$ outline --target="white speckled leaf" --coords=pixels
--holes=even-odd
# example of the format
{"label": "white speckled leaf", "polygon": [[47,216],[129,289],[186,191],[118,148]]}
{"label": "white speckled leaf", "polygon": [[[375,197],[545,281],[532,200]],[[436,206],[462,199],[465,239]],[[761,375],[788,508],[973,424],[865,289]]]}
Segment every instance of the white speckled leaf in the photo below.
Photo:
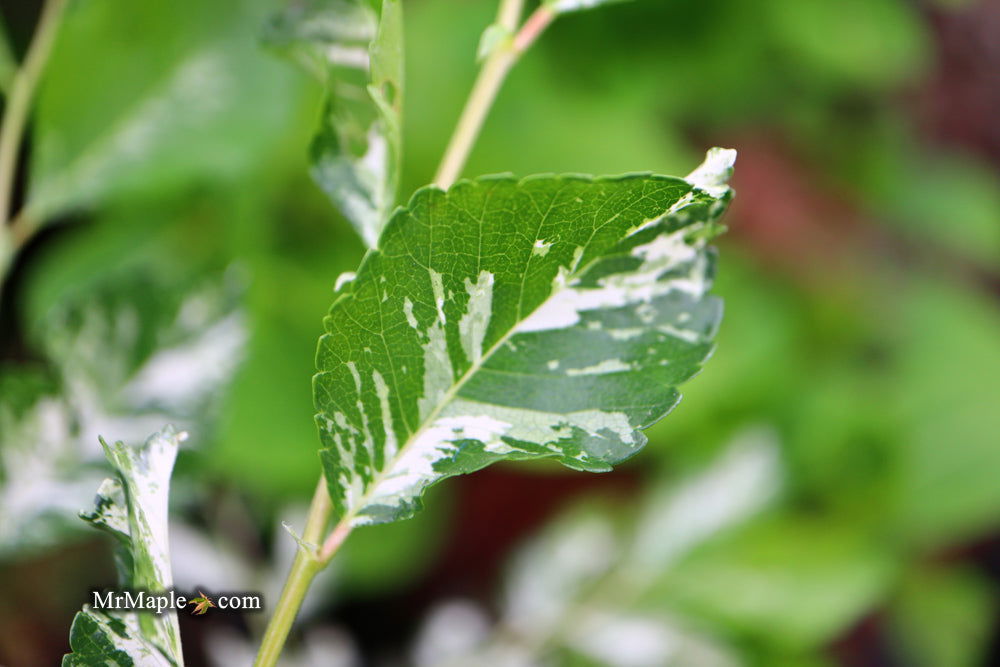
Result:
{"label": "white speckled leaf", "polygon": [[341,286],[320,339],[314,390],[325,471],[335,509],[356,524],[387,522],[408,517],[418,509],[423,488],[447,476],[473,471],[501,459],[551,458],[575,469],[604,472],[645,445],[642,429],[668,413],[680,399],[676,386],[696,373],[709,354],[722,309],[719,300],[709,295],[715,256],[707,244],[731,195],[721,184],[736,157],[733,151],[714,151],[708,164],[720,174],[711,178],[701,169],[696,183],[716,183],[711,192],[680,178],[646,175],[596,179],[582,176],[490,177],[457,183],[447,193],[433,187],[417,191],[407,208],[398,210],[353,280]]}
{"label": "white speckled leaf", "polygon": [[[185,435],[168,426],[152,436],[138,449],[120,442],[110,445],[101,440],[108,459],[116,469],[117,475],[104,481],[98,490],[93,511],[80,516],[90,524],[113,535],[118,542],[117,561],[121,589],[157,593],[173,587],[167,531],[169,483],[179,443]],[[94,609],[86,604],[74,619],[70,637],[72,652],[64,657],[62,665],[182,665],[183,661],[176,612],[167,610],[159,614]]]}
{"label": "white speckled leaf", "polygon": [[368,246],[374,246],[395,204],[399,174],[401,145],[400,118],[403,89],[403,36],[401,0],[382,0],[379,13],[368,0],[306,0],[293,3],[272,19],[265,34],[266,42],[292,56],[321,82],[327,93],[327,102],[311,152],[313,178],[356,229]]}

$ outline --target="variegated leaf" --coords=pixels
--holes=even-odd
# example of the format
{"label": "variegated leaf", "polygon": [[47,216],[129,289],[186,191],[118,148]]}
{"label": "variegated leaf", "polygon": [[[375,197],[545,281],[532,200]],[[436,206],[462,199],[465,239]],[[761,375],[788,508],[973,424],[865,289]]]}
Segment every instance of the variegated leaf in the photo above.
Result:
{"label": "variegated leaf", "polygon": [[307,0],[290,4],[287,9],[273,18],[265,34],[265,41],[293,57],[317,78],[327,90],[327,100],[319,130],[311,148],[312,174],[317,183],[354,226],[368,246],[374,246],[395,203],[400,163],[400,115],[403,90],[402,0],[383,0],[380,12],[376,12],[368,0]]}
{"label": "variegated leaf", "polygon": [[635,514],[629,517],[591,500],[561,515],[518,550],[504,578],[504,595],[497,605],[498,619],[490,630],[488,617],[466,603],[451,602],[430,614],[413,655],[416,665],[440,667],[560,664],[560,648],[587,656],[586,663],[618,667],[727,667],[742,664],[721,637],[706,633],[705,623],[694,614],[665,603],[656,586],[664,575],[698,548],[747,523],[772,503],[784,479],[778,442],[771,429],[752,428],[741,432],[715,461],[680,478],[665,478],[648,489]]}
{"label": "variegated leaf", "polygon": [[[169,483],[179,443],[186,436],[168,426],[149,438],[141,448],[134,448],[119,442],[109,445],[102,440],[106,455],[116,470],[116,477],[107,479],[100,485],[93,510],[80,516],[90,524],[113,535],[118,542],[117,563],[121,588],[134,591],[164,592],[173,586],[167,532]],[[85,605],[74,619],[70,637],[72,652],[64,657],[62,665],[183,665],[176,612],[168,610],[161,613],[98,610]]]}
{"label": "variegated leaf", "polygon": [[667,414],[680,399],[676,386],[697,372],[709,354],[722,307],[709,293],[715,256],[706,243],[720,230],[716,222],[730,198],[725,186],[736,152],[716,149],[690,180],[644,174],[598,179],[580,176],[490,177],[458,183],[447,192],[431,187],[417,191],[407,208],[398,210],[382,235],[378,250],[369,251],[356,276],[339,289],[319,345],[314,389],[324,468],[336,511],[356,524],[387,522],[408,517],[419,508],[423,488],[447,476],[473,471],[501,459],[551,458],[579,470],[604,471],[637,451],[646,441],[640,430]]}

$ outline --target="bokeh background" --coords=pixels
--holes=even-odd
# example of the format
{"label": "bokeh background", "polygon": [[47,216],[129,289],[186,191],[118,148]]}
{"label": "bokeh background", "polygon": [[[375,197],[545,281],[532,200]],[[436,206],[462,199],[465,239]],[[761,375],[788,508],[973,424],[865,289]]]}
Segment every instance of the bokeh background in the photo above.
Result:
{"label": "bokeh background", "polygon": [[[397,665],[475,664],[485,656],[540,656],[559,665],[647,664],[962,667],[1000,662],[1000,10],[997,0],[638,0],[561,18],[513,71],[464,173],[688,173],[710,145],[740,150],[716,287],[727,306],[716,353],[675,412],[651,430],[648,448],[614,473],[588,476],[545,464],[500,465],[435,487],[418,519],[356,532],[309,600],[288,652],[288,664]],[[16,258],[3,286],[0,370],[0,665],[53,665],[68,648],[68,624],[91,590],[115,583],[110,543],[75,518],[107,472],[96,436],[137,442],[169,420],[192,432],[175,471],[172,536],[177,584],[214,590],[262,590],[274,600],[294,545],[279,523],[299,524],[318,471],[310,388],[314,349],[336,276],[357,266],[363,247],[308,176],[307,148],[321,109],[321,92],[301,71],[260,47],[259,32],[278,0],[78,0],[69,7],[32,116],[16,194],[45,225]],[[476,71],[476,44],[497,8],[484,0],[407,0],[404,197],[430,180]],[[181,621],[188,664],[241,664],[262,629],[262,616],[211,614]],[[1,6],[14,55],[23,54],[40,6],[11,0]]]}

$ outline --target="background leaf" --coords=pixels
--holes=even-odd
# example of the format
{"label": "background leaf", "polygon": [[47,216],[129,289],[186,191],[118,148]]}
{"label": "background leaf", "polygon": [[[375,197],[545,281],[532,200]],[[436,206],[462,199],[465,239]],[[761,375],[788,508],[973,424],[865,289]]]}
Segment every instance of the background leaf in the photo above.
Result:
{"label": "background leaf", "polygon": [[[507,571],[498,622],[491,629],[484,617],[482,629],[474,628],[475,606],[449,603],[432,612],[418,640],[415,655],[418,665],[578,664],[568,659],[552,660],[550,655],[566,648],[585,664],[633,667],[669,665],[707,667],[740,664],[720,632],[710,633],[696,620],[647,601],[657,581],[702,543],[712,543],[754,517],[775,500],[783,475],[773,431],[756,428],[741,432],[720,456],[703,467],[687,472],[680,480],[665,479],[655,482],[640,503],[639,512],[625,518],[612,507],[588,502],[564,512],[518,550]],[[455,627],[467,628],[462,637],[455,638]],[[449,627],[435,627],[447,618]]]}
{"label": "background leaf", "polygon": [[265,33],[265,42],[295,59],[321,82],[328,94],[318,133],[311,147],[312,174],[315,180],[370,247],[375,245],[396,201],[401,153],[400,116],[403,93],[403,33],[401,0],[383,0],[379,13],[365,0],[311,0],[291,5],[271,20]]}
{"label": "background leaf", "polygon": [[[245,288],[238,271],[224,276],[207,276],[176,255],[150,258],[135,250],[126,264],[77,281],[67,294],[41,289],[31,314],[31,342],[45,353],[45,365],[4,368],[0,406],[0,430],[3,434],[0,461],[0,554],[43,549],[84,531],[81,523],[73,518],[78,508],[87,502],[104,473],[98,437],[110,431],[134,442],[167,421],[210,434],[224,393],[242,357],[246,339],[246,317],[239,303]],[[71,261],[52,266],[47,278],[58,284],[61,272],[76,273]],[[85,252],[77,253],[75,259],[86,264]]]}
{"label": "background leaf", "polygon": [[488,178],[461,182],[446,193],[432,187],[418,191],[407,208],[398,212],[351,282],[342,287],[325,322],[326,334],[320,339],[314,385],[327,479],[337,512],[356,523],[377,523],[409,517],[418,509],[423,488],[446,476],[473,471],[501,459],[553,458],[572,468],[604,472],[646,443],[639,430],[664,416],[680,399],[675,387],[695,373],[708,355],[721,312],[719,301],[708,295],[715,257],[706,245],[729,198],[729,190],[715,183],[727,176],[736,154],[719,150],[710,154],[706,169],[694,172],[696,182],[716,191],[715,196],[679,178],[641,176],[598,179],[579,177]]}
{"label": "background leaf", "polygon": [[59,36],[40,91],[35,114],[27,209],[30,218],[45,220],[75,208],[92,206],[110,198],[160,195],[213,181],[238,179],[274,141],[274,129],[286,121],[294,107],[286,101],[295,97],[294,81],[285,76],[280,64],[271,62],[247,36],[258,21],[259,7],[231,0],[207,3],[190,0],[152,0],[143,4],[100,1],[74,3]]}

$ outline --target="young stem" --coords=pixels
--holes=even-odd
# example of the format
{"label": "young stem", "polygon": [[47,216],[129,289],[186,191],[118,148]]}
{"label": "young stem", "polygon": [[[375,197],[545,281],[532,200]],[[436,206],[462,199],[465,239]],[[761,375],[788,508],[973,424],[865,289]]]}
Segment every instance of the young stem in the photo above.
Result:
{"label": "young stem", "polygon": [[[531,15],[513,38],[496,46],[482,67],[448,145],[434,180],[435,184],[444,190],[450,187],[459,176],[499,90],[511,68],[555,17],[553,11],[542,5]],[[510,2],[506,0],[501,5],[497,23],[512,32],[520,11],[520,1]],[[514,16],[512,24],[509,16]],[[517,5],[513,10],[510,5]]]}
{"label": "young stem", "polygon": [[517,28],[523,8],[523,0],[502,0],[498,11],[496,23],[510,33],[513,33]]}
{"label": "young stem", "polygon": [[41,74],[50,55],[57,31],[63,16],[67,0],[48,0],[43,7],[36,30],[22,64],[16,71],[10,84],[10,90],[0,131],[0,217],[4,239],[0,245],[5,256],[0,259],[4,267],[9,259],[5,254],[14,252],[23,239],[11,239],[7,225],[10,217],[14,183],[17,167],[17,159],[32,100]]}
{"label": "young stem", "polygon": [[269,667],[276,665],[289,632],[314,576],[328,563],[336,548],[325,558],[321,557],[325,550],[317,551],[309,545],[318,545],[333,511],[325,479],[321,477],[313,497],[299,548],[273,614],[269,621],[257,656],[254,664],[259,667]]}

